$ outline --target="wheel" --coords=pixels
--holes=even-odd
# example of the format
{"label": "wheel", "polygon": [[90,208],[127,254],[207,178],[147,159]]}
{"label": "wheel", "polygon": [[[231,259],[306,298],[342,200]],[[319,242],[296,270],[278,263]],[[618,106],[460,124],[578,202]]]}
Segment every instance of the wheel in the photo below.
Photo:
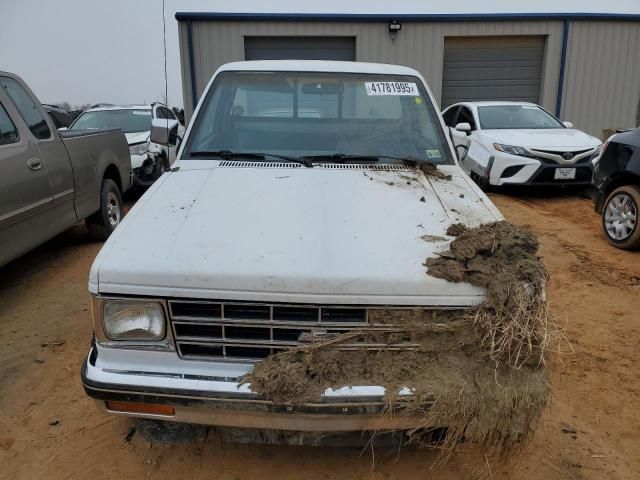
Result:
{"label": "wheel", "polygon": [[168,168],[168,162],[166,156],[163,154],[156,156],[155,163],[154,180],[156,180],[162,176],[166,172]]}
{"label": "wheel", "polygon": [[491,190],[491,186],[488,178],[481,176],[478,174],[472,171],[470,174],[470,176],[475,183],[479,186],[481,190],[485,192],[489,192]]}
{"label": "wheel", "polygon": [[640,187],[632,185],[618,187],[611,193],[605,202],[602,215],[602,222],[604,231],[607,238],[610,243],[618,248],[629,250],[640,248],[640,228],[638,225],[639,221],[640,199]]}
{"label": "wheel", "polygon": [[119,224],[123,216],[123,205],[121,193],[116,183],[110,179],[104,179],[102,183],[100,202],[100,210],[85,220],[90,236],[96,240],[101,241],[106,240]]}
{"label": "wheel", "polygon": [[459,162],[463,162],[465,160],[469,147],[465,145],[456,145],[455,148],[456,153]]}

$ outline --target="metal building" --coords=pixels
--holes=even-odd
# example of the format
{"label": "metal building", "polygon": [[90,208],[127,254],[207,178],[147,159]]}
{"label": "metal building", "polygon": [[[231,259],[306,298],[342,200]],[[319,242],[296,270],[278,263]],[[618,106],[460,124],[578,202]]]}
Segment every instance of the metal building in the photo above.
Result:
{"label": "metal building", "polygon": [[640,124],[640,8],[638,14],[595,13],[467,14],[317,14],[178,13],[183,90],[186,114],[189,118],[199,97],[215,70],[223,63],[248,59],[308,59],[351,60],[400,64],[413,67],[424,75],[442,107],[461,100],[523,100],[539,103],[562,119],[571,121],[579,128],[601,138],[604,129],[633,127]]}

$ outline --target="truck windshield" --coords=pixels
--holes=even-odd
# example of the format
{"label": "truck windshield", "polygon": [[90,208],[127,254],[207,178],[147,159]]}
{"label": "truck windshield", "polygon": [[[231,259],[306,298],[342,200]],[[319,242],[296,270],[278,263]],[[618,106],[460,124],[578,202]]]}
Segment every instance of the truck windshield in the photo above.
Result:
{"label": "truck windshield", "polygon": [[261,72],[224,72],[218,76],[202,104],[185,147],[183,158],[207,158],[207,152],[213,152],[209,158],[215,158],[215,152],[252,152],[293,157],[322,157],[326,160],[360,157],[371,157],[380,161],[394,161],[387,157],[409,158],[436,164],[452,163],[452,157],[437,113],[421,81],[411,76],[333,73]]}
{"label": "truck windshield", "polygon": [[480,123],[482,129],[550,129],[565,128],[563,124],[547,112],[537,106],[531,105],[497,105],[493,106],[484,106],[478,107],[478,112]]}
{"label": "truck windshield", "polygon": [[82,114],[71,127],[71,130],[102,129],[122,129],[124,133],[131,133],[149,131],[151,130],[151,109],[119,109],[117,110],[111,110],[89,111]]}

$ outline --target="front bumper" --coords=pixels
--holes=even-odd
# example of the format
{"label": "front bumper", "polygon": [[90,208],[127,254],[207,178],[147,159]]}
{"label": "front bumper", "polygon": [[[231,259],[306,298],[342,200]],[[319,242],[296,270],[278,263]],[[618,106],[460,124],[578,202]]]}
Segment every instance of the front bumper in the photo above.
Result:
{"label": "front bumper", "polygon": [[[590,157],[581,159],[574,163],[562,164],[557,163],[552,160],[522,157],[501,153],[495,155],[490,174],[490,183],[497,186],[506,185],[590,185],[593,173],[593,165]],[[559,168],[575,168],[575,179],[555,179],[555,171]]]}
{"label": "front bumper", "polygon": [[[229,427],[318,432],[377,431],[406,429],[417,426],[417,418],[407,415],[380,415],[384,408],[384,388],[376,386],[360,386],[325,391],[319,402],[297,405],[277,404],[262,398],[250,390],[247,385],[240,385],[237,378],[231,378],[181,373],[163,373],[151,371],[136,371],[101,368],[96,365],[98,350],[94,346],[82,366],[81,376],[85,392],[94,399],[101,410],[112,414],[225,427]],[[161,415],[112,411],[107,408],[107,401],[115,401],[170,405],[174,408],[174,415]]]}

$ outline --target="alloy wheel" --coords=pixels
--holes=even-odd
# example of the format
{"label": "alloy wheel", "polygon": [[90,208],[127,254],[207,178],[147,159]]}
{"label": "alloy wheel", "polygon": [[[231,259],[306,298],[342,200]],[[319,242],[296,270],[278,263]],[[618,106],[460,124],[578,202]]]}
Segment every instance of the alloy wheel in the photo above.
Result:
{"label": "alloy wheel", "polygon": [[638,219],[638,210],[637,206],[631,197],[625,193],[619,193],[610,199],[606,207],[604,219],[605,227],[607,233],[613,240],[620,241],[626,240],[633,232],[636,226]]}
{"label": "alloy wheel", "polygon": [[108,192],[107,197],[107,204],[106,208],[108,221],[112,228],[115,228],[119,223],[121,219],[121,207],[118,199],[116,194],[112,192]]}

